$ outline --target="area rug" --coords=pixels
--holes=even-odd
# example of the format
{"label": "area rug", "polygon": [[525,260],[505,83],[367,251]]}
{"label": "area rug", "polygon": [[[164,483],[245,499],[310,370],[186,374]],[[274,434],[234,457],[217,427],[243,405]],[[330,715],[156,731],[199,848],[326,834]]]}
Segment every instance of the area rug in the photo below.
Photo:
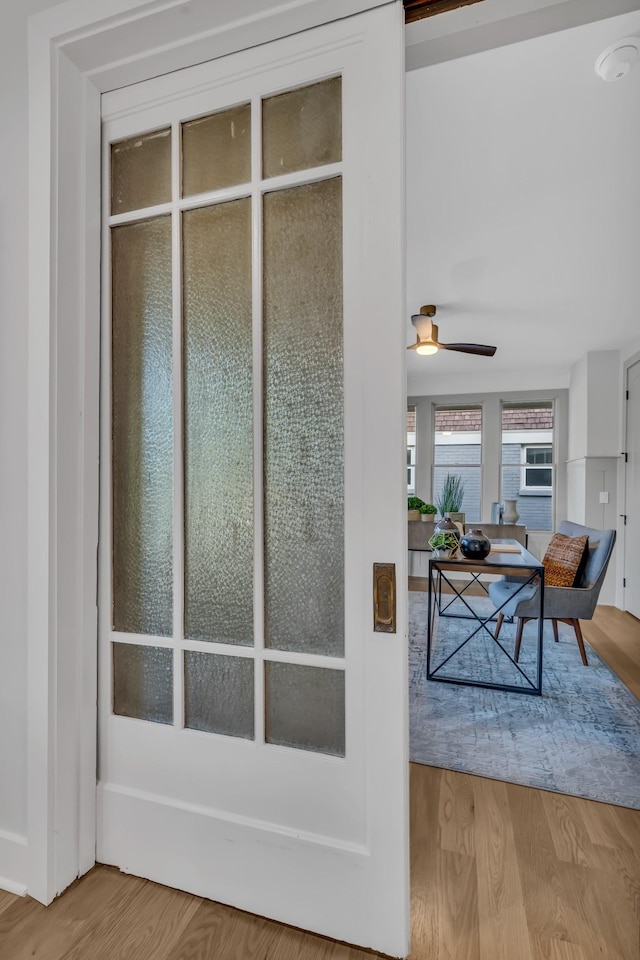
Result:
{"label": "area rug", "polygon": [[[554,642],[550,624],[545,622],[542,697],[426,680],[427,593],[409,592],[410,758],[416,762],[640,809],[640,703],[588,645],[589,667],[583,667],[572,628],[560,624],[560,643]],[[513,667],[482,632],[447,665],[459,675],[477,676],[481,666],[485,679],[496,680],[504,670],[504,679],[512,683]],[[452,650],[469,632],[470,620],[442,619],[437,626],[441,654]],[[522,667],[533,674],[535,651],[535,625],[530,622],[525,630],[521,656]],[[503,630],[505,648],[513,653],[514,626],[505,624]],[[476,598],[473,607],[488,615],[490,601]]]}

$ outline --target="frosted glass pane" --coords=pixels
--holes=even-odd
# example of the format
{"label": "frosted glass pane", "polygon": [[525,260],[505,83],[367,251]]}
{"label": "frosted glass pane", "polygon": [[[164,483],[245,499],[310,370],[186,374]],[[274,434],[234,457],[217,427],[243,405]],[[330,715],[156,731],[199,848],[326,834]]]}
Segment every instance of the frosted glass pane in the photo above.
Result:
{"label": "frosted glass pane", "polygon": [[118,715],[167,724],[173,724],[173,650],[164,648],[118,643],[113,643],[113,712]]}
{"label": "frosted glass pane", "polygon": [[344,648],[344,548],[342,266],[341,180],[333,179],[265,195],[264,202],[264,376],[265,402],[264,425],[266,644],[273,648],[342,656]]}
{"label": "frosted glass pane", "polygon": [[271,743],[340,756],[345,756],[345,672],[328,669],[273,662],[265,664],[266,718],[266,741]]}
{"label": "frosted glass pane", "polygon": [[206,653],[187,651],[185,655],[185,726],[203,731],[248,739],[254,739],[254,661],[248,658],[221,656]]}
{"label": "frosted glass pane", "polygon": [[253,469],[252,400],[251,201],[244,199],[184,213],[185,461],[185,631],[187,637],[246,645],[253,644]]}
{"label": "frosted glass pane", "polygon": [[342,128],[341,77],[336,77],[263,100],[263,176],[269,177],[339,161],[342,159]]}
{"label": "frosted glass pane", "polygon": [[251,109],[249,103],[231,109],[184,123],[182,130],[183,195],[186,196],[247,182],[251,179]]}
{"label": "frosted glass pane", "polygon": [[142,634],[168,635],[172,634],[172,508],[173,486],[171,219],[162,217],[112,229],[112,503],[113,537],[113,625],[118,631]]}
{"label": "frosted glass pane", "polygon": [[166,128],[112,144],[111,151],[111,213],[116,214],[147,207],[171,200],[171,128]]}

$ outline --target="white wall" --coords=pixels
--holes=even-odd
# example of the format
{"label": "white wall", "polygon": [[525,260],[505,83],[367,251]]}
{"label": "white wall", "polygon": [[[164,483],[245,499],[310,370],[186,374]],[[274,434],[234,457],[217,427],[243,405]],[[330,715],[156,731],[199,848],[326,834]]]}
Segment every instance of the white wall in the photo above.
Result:
{"label": "white wall", "polygon": [[[27,258],[27,16],[55,4],[46,0],[3,0],[0,16],[0,119],[3,147],[0,186],[0,464],[0,607],[2,614],[0,633],[0,840],[3,832],[23,836],[26,832],[26,508]],[[0,860],[0,875],[4,865]]]}
{"label": "white wall", "polygon": [[587,388],[588,374],[587,356],[586,354],[571,367],[569,379],[569,461],[576,461],[587,456],[588,440],[588,392]]}
{"label": "white wall", "polygon": [[616,457],[620,454],[618,423],[622,382],[620,374],[620,351],[615,350],[591,352],[587,355],[589,391],[588,389],[587,444],[586,455],[590,457]]}
{"label": "white wall", "polygon": [[[618,529],[618,541],[600,597],[600,603],[619,604],[620,600],[617,585],[623,578],[623,553],[621,546],[618,510],[619,496],[619,474],[624,468],[619,454],[620,402],[622,391],[620,350],[588,352],[571,368],[569,398],[569,461],[567,465],[568,519],[592,527]],[[601,494],[605,494],[608,499],[603,504]]]}
{"label": "white wall", "polygon": [[[444,342],[476,342],[498,345],[493,360],[450,353],[427,357],[408,354],[408,393],[415,395],[470,391],[567,387],[570,367],[588,352],[615,351],[637,334],[640,293],[640,232],[636,223],[640,202],[640,65],[619,83],[605,83],[594,74],[595,57],[613,40],[640,32],[640,11],[412,71],[407,76],[407,301],[410,314],[426,303],[436,303],[440,337]],[[416,334],[408,323],[407,342]]]}

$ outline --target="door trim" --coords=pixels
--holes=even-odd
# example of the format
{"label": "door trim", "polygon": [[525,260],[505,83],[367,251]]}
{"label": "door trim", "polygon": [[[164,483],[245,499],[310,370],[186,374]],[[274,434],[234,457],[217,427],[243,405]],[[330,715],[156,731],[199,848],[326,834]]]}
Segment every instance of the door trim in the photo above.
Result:
{"label": "door trim", "polygon": [[[100,284],[100,93],[385,4],[388,0],[298,0],[236,22],[216,23],[216,4],[209,5],[209,23],[198,22],[198,34],[189,35],[188,0],[76,0],[33,16],[29,22],[29,217],[28,398],[28,720],[27,743],[28,893],[45,905],[95,863],[96,783],[96,687]],[[123,35],[132,54],[122,60]],[[398,67],[402,70],[402,50],[398,51]]]}
{"label": "door trim", "polygon": [[[627,467],[623,460],[619,471],[618,496],[618,503],[622,504],[620,514],[618,518],[617,534],[618,552],[616,583],[616,606],[622,610],[626,610],[626,590],[623,585],[627,572],[626,567],[627,527],[623,520],[623,516],[628,514],[627,491]],[[640,362],[640,351],[623,360],[622,369],[622,382],[620,432],[620,448],[623,452],[627,449],[628,409],[626,394],[630,369]]]}

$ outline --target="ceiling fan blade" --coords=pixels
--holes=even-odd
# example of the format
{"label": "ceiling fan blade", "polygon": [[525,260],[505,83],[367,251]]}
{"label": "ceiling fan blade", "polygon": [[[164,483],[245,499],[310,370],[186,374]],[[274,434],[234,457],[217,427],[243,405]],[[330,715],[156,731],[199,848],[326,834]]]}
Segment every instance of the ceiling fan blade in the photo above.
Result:
{"label": "ceiling fan blade", "polygon": [[438,345],[441,349],[481,356],[493,357],[496,352],[497,347],[488,345],[460,343],[451,344],[447,344],[439,342]]}

